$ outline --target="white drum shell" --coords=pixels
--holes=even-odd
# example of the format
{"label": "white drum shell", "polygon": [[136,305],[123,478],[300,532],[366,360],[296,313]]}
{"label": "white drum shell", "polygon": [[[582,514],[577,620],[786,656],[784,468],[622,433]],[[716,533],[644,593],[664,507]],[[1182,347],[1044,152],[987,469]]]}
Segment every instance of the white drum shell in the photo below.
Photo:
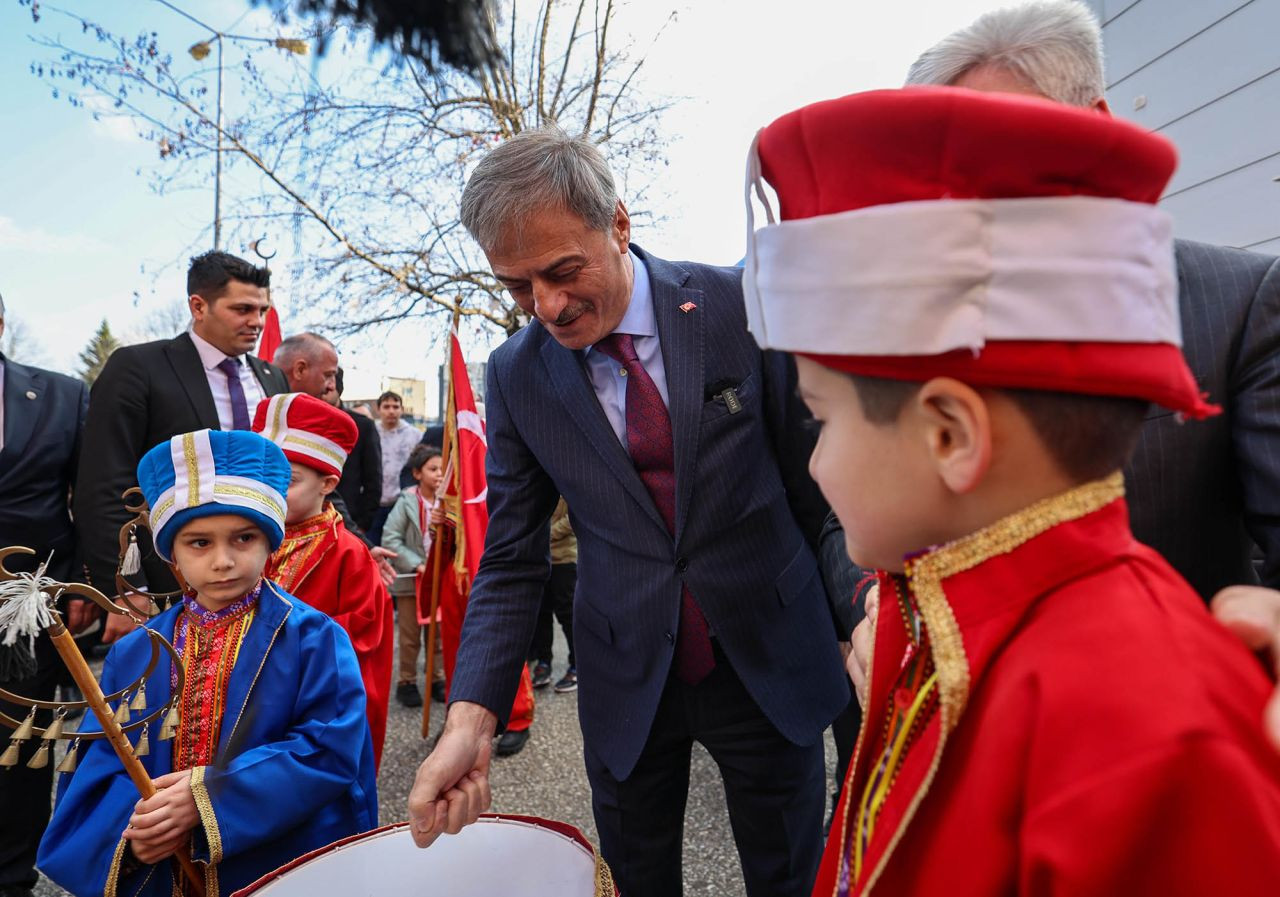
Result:
{"label": "white drum shell", "polygon": [[525,821],[484,817],[455,835],[443,835],[427,850],[415,847],[408,826],[379,831],[334,848],[295,866],[251,892],[258,897],[322,897],[329,894],[350,897],[487,897],[497,894],[519,893],[528,897],[593,897],[596,893],[596,859],[586,847],[562,833]]}

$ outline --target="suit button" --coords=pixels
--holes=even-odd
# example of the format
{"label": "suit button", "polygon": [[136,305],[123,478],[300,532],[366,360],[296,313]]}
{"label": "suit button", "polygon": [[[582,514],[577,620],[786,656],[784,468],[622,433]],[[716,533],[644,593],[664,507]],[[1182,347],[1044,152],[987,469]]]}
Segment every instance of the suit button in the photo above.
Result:
{"label": "suit button", "polygon": [[684,573],[688,568],[688,561],[685,557],[680,557],[676,562],[676,567],[679,572]]}
{"label": "suit button", "polygon": [[665,636],[666,640],[671,644],[674,644],[675,639],[674,638],[674,634],[670,631],[666,631]]}

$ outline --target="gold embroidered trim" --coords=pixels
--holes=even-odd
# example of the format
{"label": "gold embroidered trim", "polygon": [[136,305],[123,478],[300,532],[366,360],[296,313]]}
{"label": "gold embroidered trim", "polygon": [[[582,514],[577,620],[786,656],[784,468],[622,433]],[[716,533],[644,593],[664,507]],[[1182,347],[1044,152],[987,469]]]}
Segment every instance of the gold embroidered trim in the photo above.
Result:
{"label": "gold embroidered trim", "polygon": [[170,496],[158,504],[151,512],[151,519],[153,524],[163,518],[164,515],[174,503],[174,498]]}
{"label": "gold embroidered trim", "polygon": [[616,891],[610,868],[598,851],[595,855],[595,897],[616,897]]}
{"label": "gold embroidered trim", "polygon": [[183,452],[188,474],[188,496],[187,507],[195,507],[200,504],[199,495],[199,465],[196,450],[194,433],[183,434]]}
{"label": "gold embroidered trim", "polygon": [[276,441],[278,435],[281,429],[283,414],[286,408],[286,397],[282,395],[272,399],[272,418],[270,438],[272,442]]}
{"label": "gold embroidered trim", "polygon": [[209,865],[214,866],[222,860],[222,842],[217,817],[208,794],[204,779],[207,766],[198,766],[191,769],[190,787],[205,833],[209,848],[210,856]]}
{"label": "gold embroidered trim", "polygon": [[1103,479],[1087,483],[1034,504],[966,537],[940,547],[907,563],[906,573],[930,634],[935,664],[939,674],[939,690],[944,728],[949,732],[956,725],[967,701],[969,686],[969,671],[961,634],[942,586],[944,580],[1013,550],[1056,526],[1094,512],[1124,495],[1123,474],[1117,472]]}
{"label": "gold embroidered trim", "polygon": [[935,778],[950,732],[954,729],[967,703],[970,675],[962,637],[943,587],[944,580],[1012,551],[1054,527],[1086,516],[1125,496],[1123,474],[1118,471],[1108,476],[1079,486],[1036,503],[970,535],[940,547],[907,563],[906,574],[930,635],[939,683],[941,733],[930,767],[867,881],[863,895],[869,895]]}
{"label": "gold embroidered trim", "polygon": [[283,518],[285,511],[282,507],[263,491],[251,489],[247,487],[219,483],[214,485],[213,492],[215,497],[219,495],[233,495],[254,500],[269,508]]}
{"label": "gold embroidered trim", "polygon": [[266,649],[263,653],[258,669],[255,673],[227,740],[227,744],[232,744],[236,730],[258,680],[264,667],[268,656],[279,634],[292,610],[292,605],[271,581],[264,579],[263,584],[285,602],[287,607],[283,617],[273,633]]}
{"label": "gold embroidered trim", "polygon": [[345,465],[346,457],[314,441],[302,438],[295,433],[291,433],[282,439],[282,445],[296,445],[313,452],[320,454],[329,459],[338,467]]}
{"label": "gold embroidered trim", "polygon": [[112,858],[104,887],[104,897],[116,897],[118,890],[120,872],[128,841],[122,836],[119,841]]}

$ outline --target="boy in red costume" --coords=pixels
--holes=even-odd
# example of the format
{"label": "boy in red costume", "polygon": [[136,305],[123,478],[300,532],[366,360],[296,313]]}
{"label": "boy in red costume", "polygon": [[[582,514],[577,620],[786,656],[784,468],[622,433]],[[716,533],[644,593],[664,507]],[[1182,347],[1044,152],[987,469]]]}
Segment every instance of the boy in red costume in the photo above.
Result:
{"label": "boy in red costume", "polygon": [[280,446],[292,467],[284,541],[269,559],[265,574],[295,596],[334,619],[346,631],[354,647],[366,692],[366,706],[376,764],[380,763],[385,736],[394,642],[391,604],[375,562],[364,543],[345,529],[341,516],[326,499],[337,486],[345,460],[356,442],[358,431],[349,414],[307,394],[293,393],[276,395],[259,403],[252,428]]}
{"label": "boy in red costume", "polygon": [[939,87],[858,94],[800,109],[761,131],[752,161],[778,194],[782,221],[752,235],[744,287],[752,331],[763,346],[797,353],[802,393],[823,429],[810,468],[844,525],[851,558],[882,571],[865,721],[815,889],[815,895],[1271,895],[1280,881],[1280,762],[1259,725],[1270,687],[1260,663],[1209,617],[1189,585],[1130,533],[1121,470],[1151,402],[1191,418],[1212,414],[1181,358],[1170,221],[1154,205],[1175,167],[1169,142],[1122,121],[1038,100]]}

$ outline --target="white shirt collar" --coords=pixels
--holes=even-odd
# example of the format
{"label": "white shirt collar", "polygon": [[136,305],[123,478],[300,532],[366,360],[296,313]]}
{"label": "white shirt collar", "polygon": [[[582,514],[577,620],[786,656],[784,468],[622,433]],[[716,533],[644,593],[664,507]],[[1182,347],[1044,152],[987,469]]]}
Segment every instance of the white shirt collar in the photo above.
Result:
{"label": "white shirt collar", "polygon": [[196,348],[204,368],[208,371],[214,371],[221,362],[228,358],[237,358],[243,364],[244,360],[242,356],[229,356],[198,335],[193,327],[188,329],[188,334]]}
{"label": "white shirt collar", "polygon": [[[633,286],[629,303],[623,318],[613,332],[629,334],[635,337],[657,337],[657,329],[650,281],[646,266],[634,252],[629,250],[633,271]],[[593,346],[583,350],[585,358],[593,350]]]}

